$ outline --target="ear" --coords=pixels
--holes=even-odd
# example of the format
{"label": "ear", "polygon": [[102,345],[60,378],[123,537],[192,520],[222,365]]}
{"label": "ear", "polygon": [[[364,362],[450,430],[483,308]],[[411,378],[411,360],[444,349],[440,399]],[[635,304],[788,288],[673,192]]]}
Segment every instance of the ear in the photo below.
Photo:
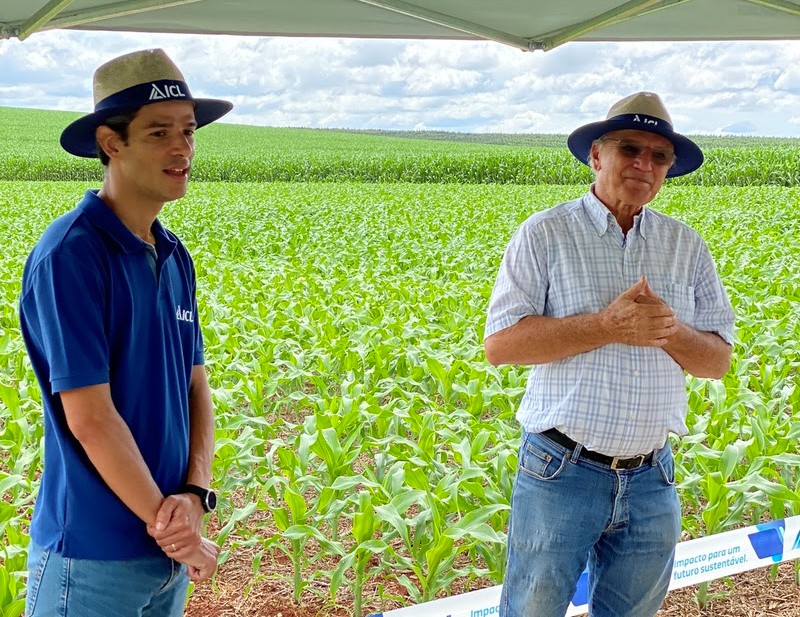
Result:
{"label": "ear", "polygon": [[122,143],[122,141],[119,134],[109,127],[105,125],[101,125],[96,130],[96,138],[101,148],[110,159],[114,159],[118,156]]}
{"label": "ear", "polygon": [[600,149],[599,143],[593,142],[590,148],[588,161],[590,168],[596,171],[600,171],[601,167],[599,153],[599,147]]}

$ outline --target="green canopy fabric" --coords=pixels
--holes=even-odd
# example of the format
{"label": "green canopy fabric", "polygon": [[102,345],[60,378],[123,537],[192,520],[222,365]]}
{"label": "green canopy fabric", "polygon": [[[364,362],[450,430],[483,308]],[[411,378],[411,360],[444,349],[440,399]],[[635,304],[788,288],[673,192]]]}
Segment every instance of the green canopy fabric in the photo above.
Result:
{"label": "green canopy fabric", "polygon": [[707,40],[800,39],[800,1],[794,0],[589,0],[383,0],[1,0],[0,5],[0,38],[16,37],[22,40],[41,30],[65,29],[279,36],[323,36],[377,38],[417,38],[493,40],[525,50],[550,49],[569,41]]}

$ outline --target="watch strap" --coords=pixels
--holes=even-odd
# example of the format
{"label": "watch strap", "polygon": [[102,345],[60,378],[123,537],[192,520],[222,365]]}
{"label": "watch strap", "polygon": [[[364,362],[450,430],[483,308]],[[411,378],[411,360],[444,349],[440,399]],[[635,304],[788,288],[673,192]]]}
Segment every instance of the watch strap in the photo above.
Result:
{"label": "watch strap", "polygon": [[185,484],[183,487],[181,492],[193,494],[199,497],[203,508],[206,513],[212,512],[213,508],[209,503],[209,496],[213,490],[192,484]]}

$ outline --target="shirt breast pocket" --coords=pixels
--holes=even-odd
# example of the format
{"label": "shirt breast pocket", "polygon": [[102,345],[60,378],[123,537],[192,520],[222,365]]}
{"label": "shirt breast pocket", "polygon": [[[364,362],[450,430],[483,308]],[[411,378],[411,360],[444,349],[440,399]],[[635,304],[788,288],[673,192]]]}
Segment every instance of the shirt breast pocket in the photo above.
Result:
{"label": "shirt breast pocket", "polygon": [[689,325],[694,325],[695,305],[695,300],[694,287],[676,283],[666,283],[655,288],[656,293],[662,297],[669,305],[673,310],[679,320]]}

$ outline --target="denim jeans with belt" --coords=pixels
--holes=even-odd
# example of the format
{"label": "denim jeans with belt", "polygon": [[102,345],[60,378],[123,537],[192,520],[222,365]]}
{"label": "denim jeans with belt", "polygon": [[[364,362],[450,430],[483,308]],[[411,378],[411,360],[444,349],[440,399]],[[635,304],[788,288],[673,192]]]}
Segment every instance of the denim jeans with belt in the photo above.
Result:
{"label": "denim jeans with belt", "polygon": [[186,567],[164,556],[120,561],[93,560],[66,558],[56,552],[44,549],[32,541],[29,546],[28,563],[29,578],[27,588],[26,617],[183,617],[189,582]]}
{"label": "denim jeans with belt", "polygon": [[675,485],[672,453],[668,445],[657,452],[649,462],[632,470],[614,471],[607,465],[581,457],[580,445],[573,452],[540,434],[523,433],[518,470],[512,495],[508,545],[508,560],[500,607],[500,617],[564,617],[580,576],[587,564],[589,572],[589,617],[649,617],[655,615],[662,603],[669,585],[675,548],[681,530],[681,513]]}

